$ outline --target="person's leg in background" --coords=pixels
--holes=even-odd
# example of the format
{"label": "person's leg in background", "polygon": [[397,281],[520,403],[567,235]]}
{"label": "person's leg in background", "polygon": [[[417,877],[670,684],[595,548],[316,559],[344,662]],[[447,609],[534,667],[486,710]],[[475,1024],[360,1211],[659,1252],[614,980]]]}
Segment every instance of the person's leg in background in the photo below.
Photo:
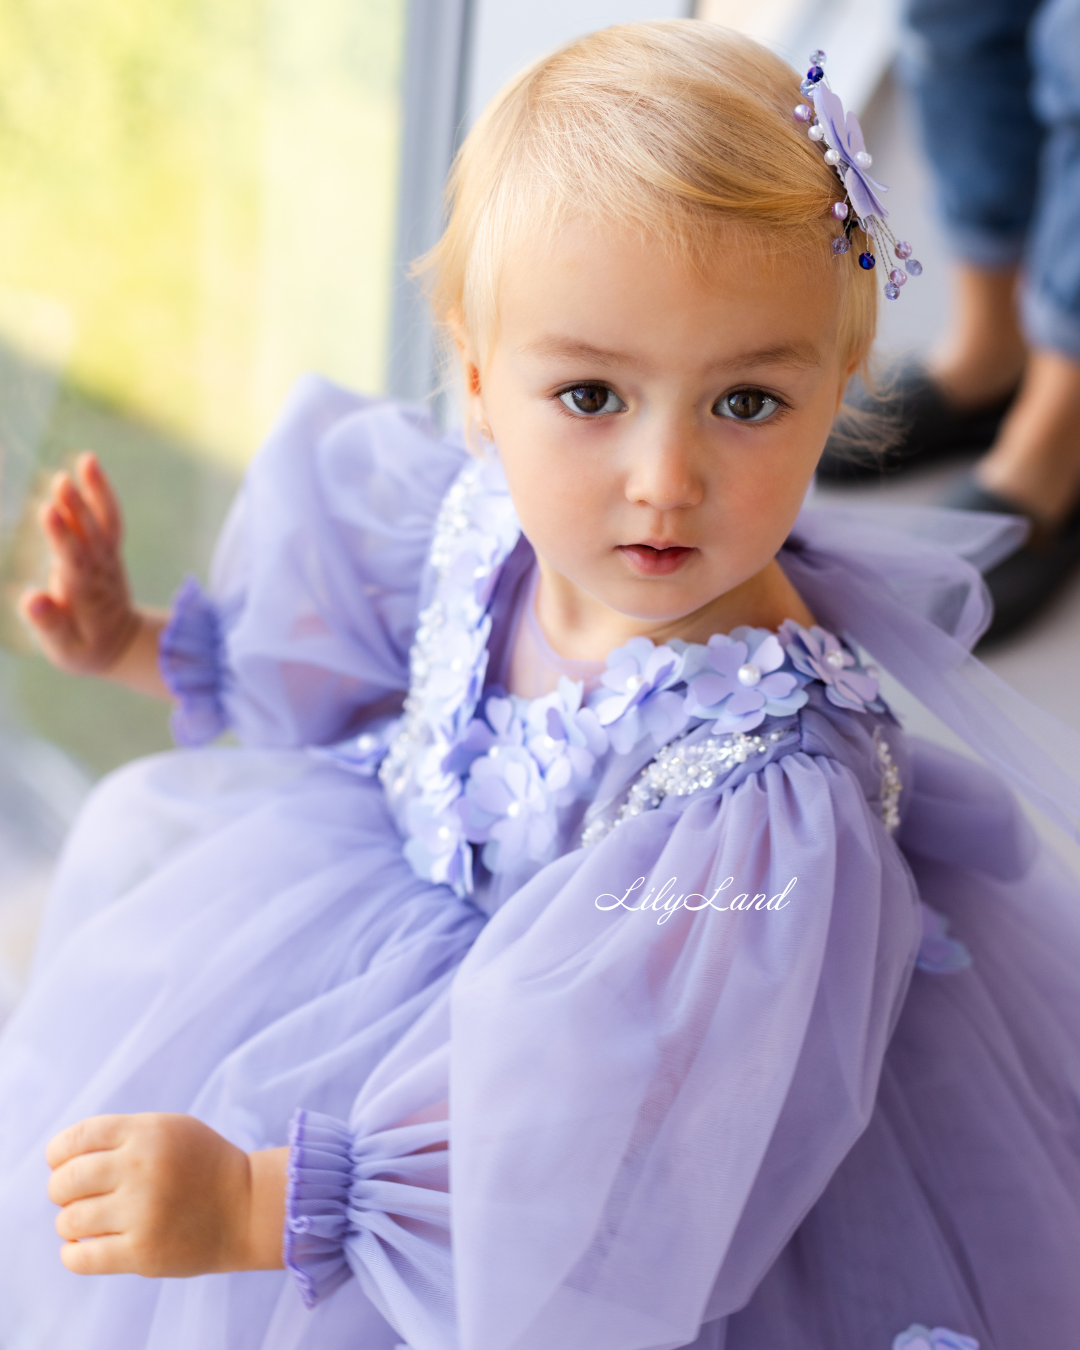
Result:
{"label": "person's leg in background", "polygon": [[995,443],[976,473],[979,482],[1005,499],[1016,503],[1046,528],[1057,530],[1075,514],[1080,503],[1080,0],[1046,0],[1031,30],[1034,106],[1048,133],[1042,156],[1040,190],[1022,284],[1022,323],[1031,352],[1019,396]]}
{"label": "person's leg in background", "polygon": [[952,329],[929,364],[929,374],[947,403],[963,412],[996,403],[1016,387],[1027,355],[1015,303],[1016,278],[1036,206],[1039,158],[1045,134],[1031,107],[1032,72],[1028,52],[1028,28],[1040,0],[907,0],[906,21],[909,39],[901,69],[913,92],[927,154],[935,173],[939,203],[956,259]]}

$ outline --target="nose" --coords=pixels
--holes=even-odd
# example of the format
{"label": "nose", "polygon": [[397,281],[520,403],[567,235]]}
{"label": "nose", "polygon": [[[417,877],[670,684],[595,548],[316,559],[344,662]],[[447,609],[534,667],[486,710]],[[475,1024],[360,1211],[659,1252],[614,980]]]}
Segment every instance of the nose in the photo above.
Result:
{"label": "nose", "polygon": [[691,428],[672,425],[662,428],[642,428],[643,433],[630,450],[630,459],[625,484],[626,499],[636,505],[646,505],[657,511],[669,511],[696,506],[703,500],[704,486],[699,469],[699,449]]}

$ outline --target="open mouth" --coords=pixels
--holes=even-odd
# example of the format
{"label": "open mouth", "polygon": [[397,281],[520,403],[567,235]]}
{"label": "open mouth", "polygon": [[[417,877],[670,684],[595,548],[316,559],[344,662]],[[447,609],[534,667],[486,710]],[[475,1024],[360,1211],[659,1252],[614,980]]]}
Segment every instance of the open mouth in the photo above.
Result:
{"label": "open mouth", "polygon": [[674,546],[659,548],[646,544],[633,544],[618,547],[618,551],[628,560],[635,571],[647,576],[663,576],[670,575],[679,570],[696,550],[690,547]]}

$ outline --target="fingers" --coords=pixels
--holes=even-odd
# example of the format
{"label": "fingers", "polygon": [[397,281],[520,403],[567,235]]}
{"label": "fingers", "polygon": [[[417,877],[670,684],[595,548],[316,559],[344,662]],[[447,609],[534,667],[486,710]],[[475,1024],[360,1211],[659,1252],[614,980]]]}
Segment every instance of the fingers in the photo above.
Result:
{"label": "fingers", "polygon": [[119,503],[105,474],[96,456],[88,453],[80,456],[76,463],[76,473],[84,496],[97,521],[100,532],[111,548],[119,548],[122,536],[122,517]]}
{"label": "fingers", "polygon": [[106,540],[96,515],[77,484],[69,474],[61,473],[54,478],[52,495],[54,504],[67,518],[69,525],[92,552],[98,552],[107,547]]}
{"label": "fingers", "polygon": [[[69,1159],[54,1170],[50,1178],[47,1189],[48,1196],[56,1205],[65,1206],[87,1198],[104,1195],[114,1190],[121,1180],[121,1169],[117,1162],[117,1150],[111,1149],[82,1154]],[[71,1237],[85,1234],[61,1234]]]}
{"label": "fingers", "polygon": [[60,604],[46,591],[28,591],[20,599],[19,604],[20,610],[26,620],[43,636],[74,641],[77,636],[69,610]]}
{"label": "fingers", "polygon": [[55,1223],[56,1231],[61,1238],[70,1241],[93,1237],[117,1235],[120,1228],[117,1218],[115,1197],[104,1195],[77,1200],[63,1208],[57,1216]]}
{"label": "fingers", "polygon": [[120,1234],[92,1238],[88,1240],[67,1242],[61,1249],[61,1258],[66,1267],[75,1274],[98,1275],[133,1272],[135,1264],[128,1239]]}
{"label": "fingers", "polygon": [[123,1115],[103,1115],[82,1120],[56,1135],[49,1143],[46,1150],[46,1160],[51,1168],[55,1170],[72,1158],[87,1153],[116,1148],[123,1142],[127,1134],[131,1117]]}

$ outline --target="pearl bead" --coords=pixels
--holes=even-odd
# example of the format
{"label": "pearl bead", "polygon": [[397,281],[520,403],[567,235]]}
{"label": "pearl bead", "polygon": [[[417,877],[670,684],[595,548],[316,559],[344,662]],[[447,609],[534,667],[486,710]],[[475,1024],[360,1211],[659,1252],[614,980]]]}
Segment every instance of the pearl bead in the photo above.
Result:
{"label": "pearl bead", "polygon": [[850,249],[850,243],[846,236],[843,235],[833,240],[832,245],[832,249],[836,255],[841,255],[846,254]]}
{"label": "pearl bead", "polygon": [[899,287],[895,284],[890,282],[884,286],[884,292],[887,299],[894,300],[898,297],[900,292]]}
{"label": "pearl bead", "polygon": [[795,120],[801,123],[806,123],[810,122],[813,116],[813,110],[808,104],[799,104],[794,108],[793,113]]}
{"label": "pearl bead", "polygon": [[923,270],[922,264],[918,260],[910,259],[905,264],[906,269],[909,274],[916,277],[921,275]]}
{"label": "pearl bead", "polygon": [[902,287],[906,283],[907,277],[905,273],[899,269],[895,268],[889,272],[889,280],[898,287]]}
{"label": "pearl bead", "polygon": [[865,270],[872,270],[876,264],[876,259],[870,252],[864,252],[859,255],[859,265]]}
{"label": "pearl bead", "polygon": [[825,152],[824,159],[827,164],[834,167],[839,164],[841,157],[840,153],[834,149],[830,149]]}
{"label": "pearl bead", "polygon": [[522,804],[516,800],[511,802],[507,808],[507,816],[511,818],[518,818],[522,812]]}
{"label": "pearl bead", "polygon": [[759,668],[752,664],[747,663],[740,666],[737,672],[737,678],[740,684],[746,687],[752,687],[757,685],[762,678],[762,674]]}
{"label": "pearl bead", "polygon": [[903,260],[910,258],[913,250],[911,244],[905,241],[898,241],[895,247],[895,254],[898,259]]}
{"label": "pearl bead", "polygon": [[440,840],[445,841],[451,837],[451,831],[446,825],[439,827],[437,835]]}
{"label": "pearl bead", "polygon": [[636,692],[644,683],[644,678],[639,674],[634,674],[627,679],[626,688],[628,692]]}
{"label": "pearl bead", "polygon": [[833,669],[843,669],[845,662],[844,653],[838,649],[833,649],[828,652],[825,657],[826,664]]}
{"label": "pearl bead", "polygon": [[365,754],[375,749],[377,743],[375,736],[368,734],[364,734],[358,737],[357,744],[358,753]]}
{"label": "pearl bead", "polygon": [[455,673],[459,673],[464,667],[464,661],[460,658],[454,658],[450,663],[450,670]]}
{"label": "pearl bead", "polygon": [[810,56],[811,65],[818,66],[823,66],[826,61],[826,52],[820,49],[816,49]]}
{"label": "pearl bead", "polygon": [[861,167],[868,168],[872,165],[873,161],[871,154],[864,150],[860,150],[855,153],[855,162]]}
{"label": "pearl bead", "polygon": [[841,221],[845,220],[849,213],[849,208],[846,202],[839,201],[834,203],[831,208],[831,213],[834,219]]}
{"label": "pearl bead", "polygon": [[819,124],[815,124],[809,128],[808,135],[811,140],[815,142],[819,142],[823,140],[825,135],[824,128]]}

